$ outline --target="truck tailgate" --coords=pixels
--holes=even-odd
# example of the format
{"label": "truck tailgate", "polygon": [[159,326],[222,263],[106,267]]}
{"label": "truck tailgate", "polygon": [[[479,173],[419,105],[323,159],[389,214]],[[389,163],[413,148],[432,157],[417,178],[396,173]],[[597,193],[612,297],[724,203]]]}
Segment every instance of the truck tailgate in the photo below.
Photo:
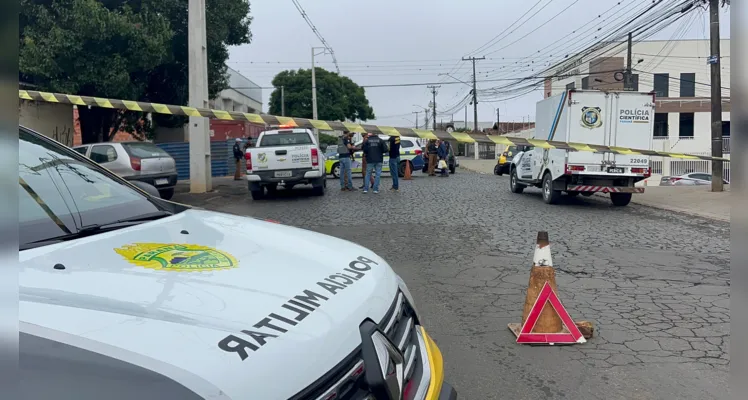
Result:
{"label": "truck tailgate", "polygon": [[[618,96],[612,98],[612,106],[616,113],[611,132],[611,146],[641,149],[650,149],[654,126],[654,103],[652,95],[632,92],[630,93],[622,93]],[[623,167],[627,172],[632,168],[649,168],[649,156],[634,154],[615,154],[610,157],[617,167]]]}
{"label": "truck tailgate", "polygon": [[312,162],[311,146],[305,145],[300,146],[288,146],[260,148],[251,148],[253,168],[260,171],[265,170],[269,170],[276,171],[275,177],[284,177],[284,175],[291,176],[291,170],[298,169],[310,169],[313,167]]}

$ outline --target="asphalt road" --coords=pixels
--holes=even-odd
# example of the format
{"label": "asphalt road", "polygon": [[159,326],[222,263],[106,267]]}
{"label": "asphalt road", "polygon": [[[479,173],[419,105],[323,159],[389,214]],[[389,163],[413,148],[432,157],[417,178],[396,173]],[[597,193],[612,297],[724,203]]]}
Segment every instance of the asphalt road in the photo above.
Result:
{"label": "asphalt road", "polygon": [[[269,200],[251,201],[244,182],[224,181],[214,193],[197,196],[177,194],[174,200],[224,212],[268,218],[357,242],[381,254],[408,283],[427,326],[444,353],[447,380],[455,386],[461,399],[538,399],[542,398],[609,399],[719,399],[728,397],[729,353],[730,225],[632,204],[624,208],[614,208],[605,198],[566,198],[561,205],[545,205],[538,189],[528,189],[520,196],[509,192],[507,178],[461,171],[448,178],[427,178],[416,172],[412,181],[402,182],[399,193],[340,193],[338,183],[330,179],[326,197],[313,197],[302,187]],[[595,337],[583,345],[547,347],[518,346],[506,324],[520,321],[536,235],[539,230],[549,231],[560,297],[574,319],[594,321]],[[384,178],[382,187],[389,188],[389,178]]]}

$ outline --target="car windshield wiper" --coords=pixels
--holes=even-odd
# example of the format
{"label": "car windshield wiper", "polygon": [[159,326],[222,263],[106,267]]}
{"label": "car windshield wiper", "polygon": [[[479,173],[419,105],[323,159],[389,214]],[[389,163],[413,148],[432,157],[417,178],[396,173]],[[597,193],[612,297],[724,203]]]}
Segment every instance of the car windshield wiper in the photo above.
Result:
{"label": "car windshield wiper", "polygon": [[42,239],[37,241],[27,243],[19,247],[22,250],[38,247],[57,242],[71,240],[93,235],[107,231],[119,229],[163,218],[174,214],[166,211],[159,211],[157,212],[149,213],[102,224],[93,224],[82,227],[73,233],[55,237]]}

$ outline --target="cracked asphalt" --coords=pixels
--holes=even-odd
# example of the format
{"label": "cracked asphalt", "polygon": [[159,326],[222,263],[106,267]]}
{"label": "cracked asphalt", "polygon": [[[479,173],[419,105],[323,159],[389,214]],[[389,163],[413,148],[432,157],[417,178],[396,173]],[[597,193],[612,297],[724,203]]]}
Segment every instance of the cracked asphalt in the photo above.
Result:
{"label": "cracked asphalt", "polygon": [[[527,189],[521,196],[508,192],[508,178],[460,171],[448,178],[426,177],[416,172],[412,181],[401,181],[401,192],[363,193],[340,193],[337,180],[328,180],[328,193],[323,197],[314,197],[302,187],[268,200],[252,201],[244,182],[220,181],[215,192],[197,196],[179,192],[173,200],[228,213],[266,218],[357,242],[381,254],[408,283],[427,328],[442,349],[446,365],[446,380],[455,386],[461,399],[541,399],[545,398],[608,399],[720,399],[729,397],[730,224],[634,205],[615,209],[606,198],[564,198],[561,205],[545,205],[538,189]],[[539,230],[548,231],[561,301],[575,320],[593,321],[596,336],[583,345],[546,347],[519,346],[506,324],[520,321],[536,235]],[[382,189],[389,188],[389,178],[382,178]]]}

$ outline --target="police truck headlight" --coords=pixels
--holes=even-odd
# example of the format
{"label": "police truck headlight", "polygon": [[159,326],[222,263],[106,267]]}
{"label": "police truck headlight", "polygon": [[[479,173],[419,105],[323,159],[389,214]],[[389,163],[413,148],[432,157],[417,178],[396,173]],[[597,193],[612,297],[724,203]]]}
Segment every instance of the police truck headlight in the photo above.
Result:
{"label": "police truck headlight", "polygon": [[403,279],[397,274],[398,285],[400,290],[404,295],[407,301],[415,313],[421,325],[425,325],[424,324],[421,314],[418,311],[412,295]]}

